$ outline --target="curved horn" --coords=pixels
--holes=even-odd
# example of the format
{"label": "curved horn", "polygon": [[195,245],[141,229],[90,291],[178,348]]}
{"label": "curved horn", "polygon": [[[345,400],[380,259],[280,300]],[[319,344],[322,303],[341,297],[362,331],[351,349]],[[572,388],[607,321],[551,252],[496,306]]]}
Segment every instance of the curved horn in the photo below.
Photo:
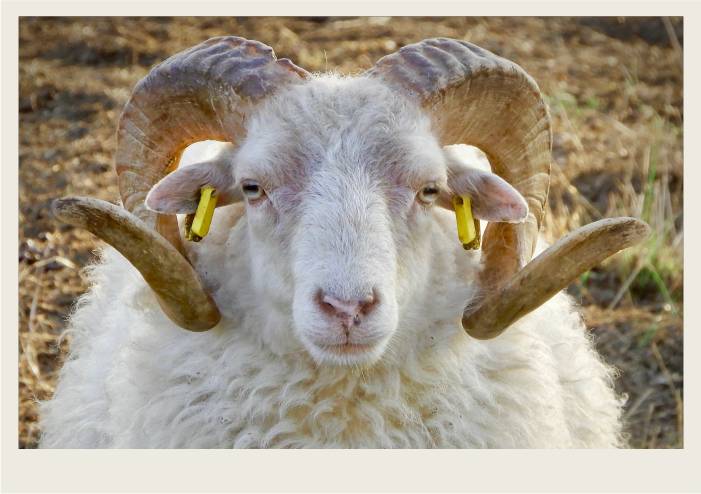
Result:
{"label": "curved horn", "polygon": [[494,172],[506,180],[523,195],[529,205],[529,214],[524,224],[490,223],[483,238],[483,269],[480,283],[487,289],[498,286],[525,266],[533,255],[548,193],[552,134],[547,106],[535,81],[517,65],[467,42],[442,38],[436,38],[405,46],[394,54],[384,57],[364,75],[382,79],[422,105],[432,119],[434,132],[442,145],[467,144],[478,147],[488,156]]}
{"label": "curved horn", "polygon": [[396,53],[383,58],[365,75],[380,78],[420,104],[432,118],[434,131],[442,145],[469,144],[477,147],[487,154],[493,171],[515,187],[527,201],[530,213],[523,224],[490,223],[483,237],[482,269],[480,273],[481,302],[465,310],[462,321],[464,330],[475,338],[490,339],[504,332],[511,324],[543,304],[583,272],[622,249],[636,244],[649,236],[650,228],[643,222],[630,218],[607,220],[583,227],[558,242],[532,262],[549,188],[552,136],[548,108],[535,81],[517,65],[467,42],[438,38],[403,47]]}
{"label": "curved horn", "polygon": [[137,84],[123,111],[119,124],[116,163],[121,196],[125,208],[154,228],[157,214],[145,208],[144,201],[150,189],[168,173],[177,167],[182,152],[192,143],[205,140],[229,141],[236,146],[245,134],[244,119],[253,104],[286,84],[302,82],[309,74],[285,59],[277,60],[272,49],[261,43],[236,37],[220,37],[211,39],[175,55],[156,67]]}
{"label": "curved horn", "polygon": [[[57,204],[56,215],[63,220],[92,232],[115,247],[139,270],[154,291],[163,310],[173,322],[188,330],[201,331],[213,327],[219,320],[220,314],[216,305],[183,253],[175,215],[159,215],[143,206],[149,190],[168,173],[176,168],[184,149],[192,143],[205,140],[227,141],[237,145],[245,134],[244,121],[256,102],[287,84],[302,82],[309,74],[285,59],[277,60],[272,49],[258,42],[235,37],[221,37],[212,39],[175,55],[156,67],[137,84],[123,111],[119,124],[116,166],[123,205],[128,212],[119,213],[107,203],[98,204],[84,199],[65,199]],[[144,249],[134,254],[132,243],[136,241]],[[175,247],[171,250],[164,247],[168,242]]]}
{"label": "curved horn", "polygon": [[489,294],[482,304],[463,315],[462,322],[465,331],[472,337],[484,340],[493,338],[501,334],[512,324],[546,302],[583,273],[617,252],[637,244],[650,237],[651,229],[646,223],[637,219],[624,217],[597,221],[581,228],[563,238],[542,253],[495,292]]}
{"label": "curved horn", "polygon": [[55,216],[65,222],[89,231],[117,249],[138,270],[154,292],[157,300],[166,315],[177,325],[192,331],[205,331],[215,326],[220,321],[220,313],[196,272],[184,257],[166,240],[143,222],[122,208],[100,200],[80,197],[72,197],[55,200],[52,207]]}

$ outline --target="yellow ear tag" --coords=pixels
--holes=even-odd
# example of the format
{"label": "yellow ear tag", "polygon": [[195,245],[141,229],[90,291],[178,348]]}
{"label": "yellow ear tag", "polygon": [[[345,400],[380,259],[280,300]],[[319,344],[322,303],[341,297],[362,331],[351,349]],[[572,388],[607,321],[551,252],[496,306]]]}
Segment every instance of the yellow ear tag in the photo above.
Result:
{"label": "yellow ear tag", "polygon": [[467,196],[455,196],[453,200],[456,216],[459,238],[465,250],[477,250],[480,246],[480,227],[479,220],[473,219],[469,197]]}
{"label": "yellow ear tag", "polygon": [[[197,210],[192,219],[189,214],[185,223],[186,239],[192,241],[199,242],[203,237],[207,235],[212,219],[217,200],[217,197],[213,195],[217,190],[213,188],[209,187],[201,190],[201,195]],[[191,226],[189,224],[191,220]]]}

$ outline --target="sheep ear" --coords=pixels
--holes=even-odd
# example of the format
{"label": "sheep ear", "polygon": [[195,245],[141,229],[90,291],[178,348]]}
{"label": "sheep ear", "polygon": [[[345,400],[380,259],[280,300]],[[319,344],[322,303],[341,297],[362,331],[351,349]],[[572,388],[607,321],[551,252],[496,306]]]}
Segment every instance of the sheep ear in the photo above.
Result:
{"label": "sheep ear", "polygon": [[516,223],[523,222],[528,214],[528,206],[522,195],[513,187],[504,180],[490,171],[490,166],[485,155],[475,148],[467,146],[450,146],[443,148],[448,170],[448,190],[441,193],[437,202],[438,206],[454,211],[453,200],[454,195],[465,195],[470,198],[473,217],[486,221]]}
{"label": "sheep ear", "polygon": [[239,187],[235,187],[232,162],[224,156],[205,162],[193,164],[178,169],[169,174],[156,184],[147,195],[145,202],[147,208],[156,212],[164,214],[191,214],[196,212],[200,196],[200,190],[206,187],[212,187],[216,189],[217,201],[216,207],[224,206],[244,200]]}

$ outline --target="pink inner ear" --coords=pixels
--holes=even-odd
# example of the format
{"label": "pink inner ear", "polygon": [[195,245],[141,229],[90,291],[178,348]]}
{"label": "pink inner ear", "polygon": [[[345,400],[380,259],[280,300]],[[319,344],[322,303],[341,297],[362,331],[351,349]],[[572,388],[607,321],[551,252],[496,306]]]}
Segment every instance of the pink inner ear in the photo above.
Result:
{"label": "pink inner ear", "polygon": [[462,165],[457,173],[453,174],[448,181],[450,192],[441,195],[437,205],[453,211],[453,195],[467,195],[470,199],[474,218],[488,221],[516,223],[524,221],[528,213],[528,206],[522,195],[512,186],[495,174]]}
{"label": "pink inner ear", "polygon": [[181,170],[177,170],[165,177],[153,187],[147,196],[145,203],[146,207],[154,211],[164,214],[186,214],[195,213],[197,206],[197,201],[196,196],[201,187],[193,172],[188,167]]}
{"label": "pink inner ear", "polygon": [[173,171],[154,186],[147,196],[145,203],[146,207],[154,211],[164,214],[191,214],[196,212],[199,200],[199,191],[205,187],[214,187],[217,191],[217,207],[224,206],[242,199],[235,189],[228,162],[211,161],[187,166]]}
{"label": "pink inner ear", "polygon": [[438,205],[447,209],[453,210],[453,195],[465,195],[470,197],[472,207],[473,217],[487,221],[516,223],[524,221],[528,214],[528,205],[522,195],[512,186],[497,175],[490,171],[491,167],[486,156],[479,150],[471,146],[460,145],[443,147],[449,174],[448,186],[450,190],[439,198]]}
{"label": "pink inner ear", "polygon": [[519,222],[524,221],[528,213],[528,206],[523,196],[505,181],[496,175],[482,172],[481,177],[475,181],[475,194],[472,199],[473,207],[473,215],[477,218],[497,222]]}

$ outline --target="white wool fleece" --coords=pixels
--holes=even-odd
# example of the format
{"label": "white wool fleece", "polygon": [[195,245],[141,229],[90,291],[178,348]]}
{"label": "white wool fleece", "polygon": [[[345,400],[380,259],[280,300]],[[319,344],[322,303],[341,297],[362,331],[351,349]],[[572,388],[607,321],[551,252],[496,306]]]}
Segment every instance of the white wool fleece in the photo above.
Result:
{"label": "white wool fleece", "polygon": [[[221,247],[244,237],[245,219],[234,206],[217,210],[213,235],[201,244],[197,268],[209,284],[224,319],[216,328],[204,333],[192,333],[178,328],[162,314],[151,292],[138,273],[120,254],[110,248],[103,250],[101,262],[88,270],[95,285],[80,301],[71,319],[72,350],[62,369],[53,399],[41,405],[43,434],[40,447],[83,448],[235,448],[291,447],[310,448],[603,448],[623,446],[619,420],[623,401],[612,390],[613,369],[602,362],[571,298],[562,293],[493,340],[481,341],[468,337],[460,326],[461,300],[467,300],[470,290],[465,281],[474,277],[479,252],[465,252],[456,240],[451,213],[436,208],[436,226],[431,244],[434,262],[425,287],[402,315],[397,331],[382,359],[367,369],[317,365],[294,336],[291,318],[256,301],[250,289],[251,276],[246,242],[239,242],[232,254]],[[224,284],[213,273],[221,262],[230,263],[240,278]]]}

